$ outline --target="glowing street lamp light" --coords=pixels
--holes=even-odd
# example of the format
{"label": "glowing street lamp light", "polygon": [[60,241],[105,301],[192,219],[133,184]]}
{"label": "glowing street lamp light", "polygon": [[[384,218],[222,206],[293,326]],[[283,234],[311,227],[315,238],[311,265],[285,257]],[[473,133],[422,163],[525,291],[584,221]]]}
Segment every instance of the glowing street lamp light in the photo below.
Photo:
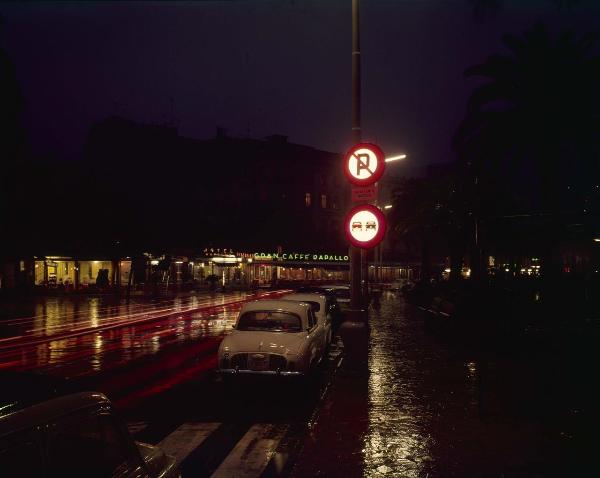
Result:
{"label": "glowing street lamp light", "polygon": [[388,210],[386,209],[390,209],[394,206],[390,204],[386,205],[385,204],[384,209]]}
{"label": "glowing street lamp light", "polygon": [[389,162],[406,159],[407,155],[406,154],[402,154],[400,155],[390,157],[386,158],[385,157],[385,162]]}

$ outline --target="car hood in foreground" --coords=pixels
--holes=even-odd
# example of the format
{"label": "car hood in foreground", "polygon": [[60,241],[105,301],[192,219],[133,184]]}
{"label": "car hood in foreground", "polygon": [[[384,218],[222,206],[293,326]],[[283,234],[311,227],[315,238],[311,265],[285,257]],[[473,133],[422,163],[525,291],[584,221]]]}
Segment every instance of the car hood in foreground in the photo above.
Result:
{"label": "car hood in foreground", "polygon": [[246,352],[255,352],[274,353],[284,355],[298,353],[307,334],[303,332],[296,333],[278,332],[236,331],[235,329],[231,334],[224,339],[222,347],[229,347],[229,353]]}

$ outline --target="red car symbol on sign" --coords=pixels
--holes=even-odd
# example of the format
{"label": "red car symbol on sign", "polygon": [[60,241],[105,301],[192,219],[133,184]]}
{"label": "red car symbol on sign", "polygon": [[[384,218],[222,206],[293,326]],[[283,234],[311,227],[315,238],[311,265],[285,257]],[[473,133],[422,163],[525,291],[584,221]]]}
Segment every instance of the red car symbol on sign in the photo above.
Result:
{"label": "red car symbol on sign", "polygon": [[352,230],[356,230],[357,229],[362,230],[362,222],[358,222],[356,221],[352,223]]}

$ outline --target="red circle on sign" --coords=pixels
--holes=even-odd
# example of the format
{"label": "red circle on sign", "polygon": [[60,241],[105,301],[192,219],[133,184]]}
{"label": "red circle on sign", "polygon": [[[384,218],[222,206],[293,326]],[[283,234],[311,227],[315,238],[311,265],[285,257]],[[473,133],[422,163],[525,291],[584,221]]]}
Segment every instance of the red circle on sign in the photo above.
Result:
{"label": "red circle on sign", "polygon": [[368,204],[356,206],[349,211],[345,217],[344,226],[346,235],[350,243],[358,248],[369,249],[375,246],[381,242],[385,234],[386,226],[386,220],[385,216],[380,209],[375,206]]}
{"label": "red circle on sign", "polygon": [[349,182],[357,186],[366,186],[374,184],[380,179],[384,172],[385,168],[385,159],[383,151],[377,145],[369,143],[360,143],[353,146],[346,154],[344,158],[344,172]]}

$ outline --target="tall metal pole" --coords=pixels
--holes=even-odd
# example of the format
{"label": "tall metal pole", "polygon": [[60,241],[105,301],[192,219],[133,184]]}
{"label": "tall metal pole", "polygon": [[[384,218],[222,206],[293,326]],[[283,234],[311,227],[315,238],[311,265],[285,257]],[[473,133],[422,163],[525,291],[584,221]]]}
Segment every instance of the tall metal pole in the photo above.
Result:
{"label": "tall metal pole", "polygon": [[[360,34],[359,0],[352,0],[352,139],[354,144],[360,143],[362,138],[361,129],[361,79]],[[361,277],[362,269],[361,264],[362,250],[352,245],[350,251],[351,298],[351,308],[356,309],[361,308],[363,303],[362,296],[362,284]]]}

